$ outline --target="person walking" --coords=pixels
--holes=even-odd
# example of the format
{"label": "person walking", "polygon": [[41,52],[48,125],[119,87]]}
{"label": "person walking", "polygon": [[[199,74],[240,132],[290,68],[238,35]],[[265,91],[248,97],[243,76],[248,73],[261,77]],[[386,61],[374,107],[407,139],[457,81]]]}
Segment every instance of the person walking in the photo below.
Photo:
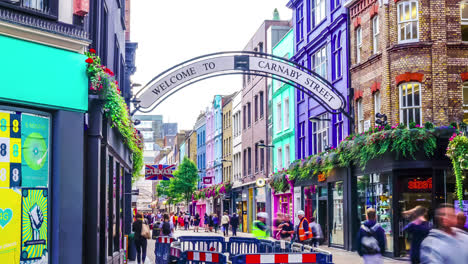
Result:
{"label": "person walking", "polygon": [[280,225],[283,223],[284,219],[284,214],[282,212],[278,212],[276,217],[273,222],[273,237],[277,239],[279,239],[281,238],[280,235],[281,228],[279,228],[279,224]]}
{"label": "person walking", "polygon": [[134,233],[134,238],[137,254],[137,263],[140,264],[145,262],[147,249],[147,238],[143,237],[142,234],[143,225],[146,224],[147,226],[147,219],[145,219],[142,213],[137,213],[137,217],[136,221],[132,224],[132,230]]}
{"label": "person walking", "polygon": [[204,218],[205,232],[208,232],[209,230],[209,226],[210,218],[207,213],[205,213]]}
{"label": "person walking", "polygon": [[300,221],[300,222],[296,229],[296,235],[300,243],[307,245],[310,245],[311,241],[313,237],[312,231],[306,218],[305,217],[305,212],[299,209],[298,213],[298,217]]}
{"label": "person walking", "polygon": [[452,205],[448,204],[442,204],[436,209],[434,218],[436,226],[436,228],[431,230],[428,235],[423,241],[421,245],[421,253],[420,258],[421,264],[437,264],[441,263],[448,264],[455,264],[468,263],[468,235],[463,231],[455,227],[456,225],[456,218],[455,211]]}
{"label": "person walking", "polygon": [[294,236],[294,227],[291,221],[290,220],[290,216],[286,214],[286,215],[283,216],[283,222],[279,225],[278,226],[281,240],[289,241],[290,242],[291,241],[293,236]]}
{"label": "person walking", "polygon": [[320,241],[323,237],[323,233],[320,224],[316,222],[316,218],[315,217],[311,217],[310,221],[312,222],[309,225],[311,229],[313,235],[312,240],[312,246],[317,248],[320,243]]}
{"label": "person walking", "polygon": [[257,220],[254,221],[252,225],[252,235],[258,239],[268,239],[270,232],[268,226],[266,225],[266,221],[268,217],[268,214],[264,212],[261,212],[257,213]]}
{"label": "person walking", "polygon": [[420,247],[422,242],[427,236],[432,228],[432,224],[426,220],[426,216],[428,211],[427,209],[421,206],[417,206],[410,210],[403,212],[403,216],[411,220],[409,224],[405,226],[403,230],[407,232],[411,240],[410,257],[412,264],[420,264]]}
{"label": "person walking", "polygon": [[174,230],[174,226],[172,221],[170,221],[169,215],[165,214],[164,214],[162,223],[160,225],[161,234],[162,236],[166,236],[173,237]]}
{"label": "person walking", "polygon": [[194,219],[194,232],[199,232],[200,219],[200,215],[197,213],[196,212]]}
{"label": "person walking", "polygon": [[179,214],[178,221],[178,223],[180,227],[180,228],[184,228],[184,216],[182,212]]}
{"label": "person walking", "polygon": [[210,214],[209,217],[209,224],[208,222],[209,228],[209,232],[213,232],[214,223],[213,218],[214,218],[213,214]]}
{"label": "person walking", "polygon": [[385,232],[383,228],[376,221],[376,212],[374,208],[369,208],[366,212],[366,221],[361,226],[356,238],[357,242],[357,250],[359,255],[363,257],[365,264],[383,264],[382,254],[384,254],[386,245]]}
{"label": "person walking", "polygon": [[223,217],[222,215],[221,223],[223,228],[223,233],[225,237],[229,236],[229,224],[230,220],[228,214],[227,210],[226,212],[225,210]]}
{"label": "person walking", "polygon": [[459,212],[457,215],[457,223],[456,227],[468,233],[468,229],[466,223],[466,219],[467,219],[466,215],[462,212]]}
{"label": "person walking", "polygon": [[190,217],[188,213],[188,211],[184,216],[184,224],[185,230],[188,230],[189,228],[190,221]]}
{"label": "person walking", "polygon": [[178,217],[177,214],[174,214],[173,216],[173,220],[174,230],[177,230],[178,221]]}
{"label": "person walking", "polygon": [[215,231],[215,233],[217,233],[219,228],[219,223],[220,221],[216,213],[215,215],[214,213],[213,218],[213,223]]}
{"label": "person walking", "polygon": [[239,218],[236,213],[233,213],[232,217],[231,218],[230,222],[232,229],[232,235],[235,236],[237,235],[237,229],[239,225]]}

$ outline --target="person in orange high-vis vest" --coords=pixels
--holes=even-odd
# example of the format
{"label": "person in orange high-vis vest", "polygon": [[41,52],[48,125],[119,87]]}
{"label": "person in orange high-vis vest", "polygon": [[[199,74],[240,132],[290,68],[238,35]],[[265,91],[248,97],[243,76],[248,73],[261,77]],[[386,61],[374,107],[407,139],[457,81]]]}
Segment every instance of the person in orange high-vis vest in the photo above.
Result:
{"label": "person in orange high-vis vest", "polygon": [[300,210],[298,213],[298,217],[300,221],[300,222],[297,228],[297,235],[299,239],[299,242],[303,244],[310,244],[311,240],[313,236],[311,228],[306,218],[304,217],[305,215],[304,211]]}

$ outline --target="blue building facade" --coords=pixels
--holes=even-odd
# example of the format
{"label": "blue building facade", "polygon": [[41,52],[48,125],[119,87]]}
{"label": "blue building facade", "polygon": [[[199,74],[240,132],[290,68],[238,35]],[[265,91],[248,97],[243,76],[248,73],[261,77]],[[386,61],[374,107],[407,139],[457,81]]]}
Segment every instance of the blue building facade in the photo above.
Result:
{"label": "blue building facade", "polygon": [[[318,74],[329,82],[349,101],[349,47],[348,38],[349,30],[347,10],[344,6],[344,0],[289,0],[288,5],[293,11],[294,43],[294,54],[292,60]],[[349,212],[349,204],[343,202],[351,193],[343,187],[349,186],[350,174],[347,170],[334,170],[327,175],[326,179],[319,182],[316,175],[310,182],[296,182],[294,188],[295,213],[300,209],[304,210],[308,219],[313,216],[317,218],[318,222],[323,228],[325,242],[330,246],[338,246],[350,250],[352,238],[351,226],[344,222],[344,212]],[[300,91],[296,90],[296,159],[302,159],[328,150],[337,146],[350,132],[349,120],[342,114],[328,113],[323,107]],[[305,187],[317,191],[309,195],[304,194]]]}
{"label": "blue building facade", "polygon": [[[287,5],[293,9],[294,43],[294,55],[291,59],[324,77],[346,98],[348,98],[349,75],[348,52],[348,33],[347,12],[343,5],[344,0],[292,0]],[[329,147],[336,147],[349,133],[349,120],[341,114],[328,114],[323,107],[300,91],[296,91],[296,148],[296,158],[299,159],[325,151]],[[326,121],[309,121],[311,117]]]}
{"label": "blue building facade", "polygon": [[213,108],[214,130],[214,155],[213,159],[214,163],[213,162],[214,172],[214,184],[218,184],[222,183],[223,179],[222,170],[222,155],[223,157],[222,148],[222,139],[223,141],[222,134],[222,101],[223,99],[221,95],[215,95],[213,102]]}
{"label": "blue building facade", "polygon": [[197,132],[197,166],[199,171],[199,175],[200,179],[198,187],[201,188],[203,179],[206,175],[206,121],[204,115],[203,118],[198,120],[197,121],[196,134]]}

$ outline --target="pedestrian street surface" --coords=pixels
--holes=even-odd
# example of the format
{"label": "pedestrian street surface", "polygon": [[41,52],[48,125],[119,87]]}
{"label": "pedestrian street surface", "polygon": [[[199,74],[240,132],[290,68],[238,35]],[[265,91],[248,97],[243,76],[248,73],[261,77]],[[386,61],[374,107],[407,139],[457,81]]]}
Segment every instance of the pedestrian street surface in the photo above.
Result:
{"label": "pedestrian street surface", "polygon": [[[352,252],[335,248],[324,246],[319,246],[320,249],[328,251],[332,253],[333,257],[333,264],[360,264],[364,263],[362,259],[356,252]],[[189,231],[181,230],[176,230],[175,235],[176,237],[183,236],[212,236],[217,235],[213,232],[205,232],[204,229],[200,228],[200,232],[193,232],[193,230],[187,230]],[[147,255],[146,260],[144,264],[155,264],[155,256],[154,252],[155,246],[155,240],[148,240]],[[408,261],[404,261],[396,260],[389,258],[384,258],[384,264],[405,264],[410,262]],[[252,234],[248,233],[237,232],[238,237],[253,237]],[[128,264],[136,264],[136,261],[129,261]],[[223,235],[221,231],[218,231],[218,237]],[[230,232],[229,237],[233,234]],[[228,239],[226,237],[226,242]]]}

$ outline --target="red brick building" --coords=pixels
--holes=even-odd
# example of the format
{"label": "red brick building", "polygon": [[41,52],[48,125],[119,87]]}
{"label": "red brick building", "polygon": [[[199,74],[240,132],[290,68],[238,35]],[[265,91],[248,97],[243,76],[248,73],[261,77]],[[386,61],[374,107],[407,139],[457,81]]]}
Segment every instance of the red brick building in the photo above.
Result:
{"label": "red brick building", "polygon": [[453,121],[458,122],[468,118],[468,114],[463,114],[463,105],[468,105],[468,100],[463,101],[463,97],[468,98],[468,94],[463,95],[464,88],[468,93],[468,1],[449,0],[351,0],[345,3],[349,10],[351,20],[350,35],[351,61],[351,86],[354,90],[356,132],[360,132],[375,125],[375,114],[379,112],[387,115],[389,124],[409,123],[413,122],[423,124],[428,121],[438,125],[444,125]]}

